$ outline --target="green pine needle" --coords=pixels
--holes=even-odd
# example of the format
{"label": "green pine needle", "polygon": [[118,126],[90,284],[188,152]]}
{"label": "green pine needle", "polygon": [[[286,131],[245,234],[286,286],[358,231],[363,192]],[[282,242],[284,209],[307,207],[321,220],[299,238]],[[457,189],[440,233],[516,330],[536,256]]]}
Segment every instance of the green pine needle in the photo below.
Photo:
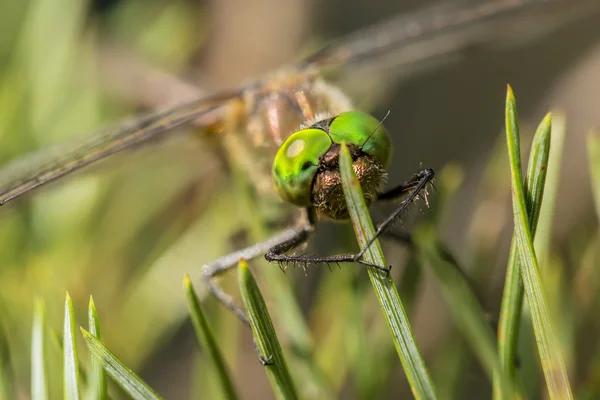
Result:
{"label": "green pine needle", "polygon": [[247,311],[248,317],[259,353],[262,361],[268,363],[264,367],[270,382],[278,399],[285,399],[289,400],[298,398],[296,388],[289,371],[278,339],[269,314],[266,305],[254,278],[251,273],[246,262],[243,260],[239,263],[238,272],[238,277],[241,295]]}
{"label": "green pine needle", "polygon": [[442,296],[448,305],[454,321],[472,348],[475,355],[491,379],[496,375],[498,387],[502,390],[502,399],[514,399],[514,385],[511,380],[501,369],[496,346],[495,335],[480,303],[470,284],[461,272],[460,268],[454,259],[438,241],[435,228],[430,224],[422,224],[415,232],[413,236],[415,244],[422,258],[430,268],[436,278],[436,282]]}
{"label": "green pine needle", "polygon": [[511,173],[514,221],[518,252],[521,264],[521,272],[532,319],[539,354],[549,393],[552,399],[573,399],[565,365],[555,331],[552,325],[533,244],[525,200],[520,155],[520,142],[515,98],[512,89],[508,85],[506,103],[506,132]]}
{"label": "green pine needle", "polygon": [[[498,330],[498,339],[500,359],[503,371],[514,380],[518,333],[522,314],[524,290],[521,274],[521,268],[518,256],[516,235],[513,235],[507,269]],[[533,140],[528,166],[526,188],[527,209],[529,217],[530,234],[535,235],[538,218],[540,213],[546,180],[550,150],[551,134],[551,117],[549,113],[539,125]],[[501,394],[500,389],[496,383],[495,388],[495,398],[500,398]]]}
{"label": "green pine needle", "polygon": [[[88,394],[87,398],[91,400],[103,400],[107,398],[107,383],[106,374],[99,360],[95,356],[90,356],[90,371],[88,379]],[[88,323],[90,331],[90,334],[100,341],[101,340],[100,323],[98,315],[92,296],[90,296],[88,311]]]}
{"label": "green pine needle", "polygon": [[201,308],[200,302],[191,282],[190,276],[186,274],[184,278],[184,288],[188,304],[189,311],[200,347],[204,349],[211,359],[214,364],[220,381],[221,387],[226,398],[231,399],[236,399],[238,398],[233,385],[232,378],[229,372],[222,354],[217,345],[217,343]]}
{"label": "green pine needle", "polygon": [[35,303],[34,319],[32,328],[31,363],[31,398],[34,400],[44,400],[48,398],[48,383],[46,367],[45,337],[46,327],[46,314],[44,304],[41,299],[37,299]]}
{"label": "green pine needle", "polygon": [[[418,348],[407,316],[395,285],[390,276],[373,267],[368,267],[368,273],[393,338],[394,344],[398,353],[414,395],[418,399],[437,399],[436,391],[426,366]],[[342,143],[340,155],[340,170],[345,197],[359,245],[363,246],[376,234],[357,178],[352,167],[352,159],[346,145]],[[365,253],[364,260],[375,265],[388,266],[378,241],[376,240]]]}
{"label": "green pine needle", "polygon": [[79,380],[78,359],[75,332],[75,324],[72,300],[67,291],[66,295],[64,315],[63,348],[64,382],[64,398],[70,400],[78,400],[80,391],[79,386]]}
{"label": "green pine needle", "polygon": [[130,395],[133,399],[140,400],[155,400],[160,399],[160,396],[129,368],[123,363],[94,336],[89,332],[82,328],[81,329],[84,339],[91,353],[100,363],[105,370],[122,389]]}

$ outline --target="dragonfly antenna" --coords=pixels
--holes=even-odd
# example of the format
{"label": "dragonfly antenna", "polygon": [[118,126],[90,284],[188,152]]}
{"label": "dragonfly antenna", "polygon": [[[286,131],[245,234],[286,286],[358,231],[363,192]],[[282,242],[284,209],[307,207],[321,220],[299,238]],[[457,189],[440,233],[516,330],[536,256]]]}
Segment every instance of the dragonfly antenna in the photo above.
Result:
{"label": "dragonfly antenna", "polygon": [[363,146],[370,140],[372,136],[383,123],[387,118],[390,114],[391,111],[389,109],[386,114],[375,128],[369,135],[361,145],[360,147],[362,151]]}

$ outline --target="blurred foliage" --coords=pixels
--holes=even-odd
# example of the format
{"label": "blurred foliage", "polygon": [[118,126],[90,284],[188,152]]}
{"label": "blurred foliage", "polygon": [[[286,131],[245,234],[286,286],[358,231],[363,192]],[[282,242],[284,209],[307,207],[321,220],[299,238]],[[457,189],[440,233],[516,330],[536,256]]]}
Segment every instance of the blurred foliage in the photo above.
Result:
{"label": "blurred foliage", "polygon": [[[206,292],[198,284],[200,267],[242,243],[268,236],[273,228],[260,217],[257,202],[235,171],[225,171],[208,144],[191,136],[178,137],[147,149],[130,152],[23,199],[0,210],[0,399],[30,397],[32,323],[38,297],[45,303],[47,330],[55,345],[46,347],[49,399],[62,396],[59,332],[62,328],[64,293],[70,291],[77,325],[86,321],[88,296],[93,293],[102,325],[102,342],[165,398],[223,398],[210,359],[197,348],[181,283],[187,272],[202,299]],[[31,150],[61,142],[138,111],[139,104],[126,100],[107,89],[97,62],[99,44],[108,39],[126,44],[150,64],[176,75],[185,74],[205,41],[203,26],[205,4],[182,0],[166,1],[120,0],[101,12],[82,0],[0,0],[0,165]],[[298,389],[304,398],[405,398],[411,393],[364,269],[348,267],[331,271],[286,272],[260,261],[252,262]],[[591,217],[562,241],[545,247],[539,262],[573,390],[578,398],[600,398],[599,297],[599,237],[597,219]],[[448,319],[450,305],[442,306],[432,291],[430,272],[421,269],[414,255],[392,243],[384,243],[384,250],[414,330],[440,398],[478,399],[491,397],[491,385],[473,349]],[[494,326],[502,293],[495,285],[491,268],[507,261],[511,227],[509,168],[504,141],[500,141],[478,180],[479,189],[468,207],[461,207],[465,232],[459,260]],[[249,331],[212,301],[201,303],[242,398],[268,398],[272,396],[263,368],[258,362]],[[418,202],[412,214],[427,226],[443,226],[456,209],[456,194],[465,178],[465,172],[453,163],[438,172],[430,210]],[[517,380],[525,398],[546,397],[529,314],[525,307],[517,354]],[[331,241],[317,231],[315,242],[328,252],[345,251],[355,246],[350,226],[325,226],[325,231],[341,240]],[[600,140],[594,135],[589,142],[594,194],[600,193]],[[76,330],[81,368],[87,369],[89,357],[81,335]],[[223,279],[223,286],[235,293],[235,275]],[[112,382],[108,388],[111,399],[125,396]],[[600,196],[596,196],[596,210],[600,210]],[[408,220],[401,228],[414,228]],[[550,241],[551,225],[544,235]],[[533,133],[522,130],[524,138]]]}

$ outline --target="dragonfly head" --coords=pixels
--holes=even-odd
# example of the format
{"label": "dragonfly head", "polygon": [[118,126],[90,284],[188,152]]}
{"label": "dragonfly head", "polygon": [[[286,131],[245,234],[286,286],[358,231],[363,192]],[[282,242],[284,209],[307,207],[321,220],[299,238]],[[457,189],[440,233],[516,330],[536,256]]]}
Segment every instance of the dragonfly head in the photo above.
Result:
{"label": "dragonfly head", "polygon": [[386,170],[391,159],[392,149],[391,139],[388,132],[379,120],[368,114],[356,111],[351,111],[315,123],[309,127],[296,131],[286,139],[277,152],[272,170],[274,184],[281,198],[286,201],[299,206],[315,208],[317,214],[336,220],[349,218],[342,187],[339,169],[339,152],[341,143],[347,143],[352,156],[354,170],[361,184],[366,202],[370,204],[381,190],[386,178]]}

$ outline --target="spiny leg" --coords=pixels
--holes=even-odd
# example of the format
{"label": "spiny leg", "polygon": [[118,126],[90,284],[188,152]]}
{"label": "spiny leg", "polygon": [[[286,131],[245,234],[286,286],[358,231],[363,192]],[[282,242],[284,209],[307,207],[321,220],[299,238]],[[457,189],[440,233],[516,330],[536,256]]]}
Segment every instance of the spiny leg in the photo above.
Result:
{"label": "spiny leg", "polygon": [[426,184],[432,181],[435,175],[433,169],[428,168],[420,171],[414,174],[410,179],[399,185],[378,195],[377,197],[377,201],[387,201],[396,199],[401,196],[414,189],[418,192],[425,188]]}
{"label": "spiny leg", "polygon": [[[425,173],[429,174],[431,170],[427,169],[428,170],[420,171],[414,175],[407,181],[400,185],[378,195],[377,201],[387,201],[396,199],[399,197],[404,195],[416,187]],[[385,238],[392,240],[410,249],[414,249],[414,244],[411,233],[404,231],[384,230],[382,234]],[[382,224],[384,223],[379,223],[378,226]],[[429,180],[432,182],[433,178]]]}
{"label": "spiny leg", "polygon": [[357,263],[373,267],[388,273],[391,269],[370,263],[360,259],[357,254],[350,253],[327,256],[323,256],[286,254],[287,252],[304,243],[308,240],[309,236],[314,232],[316,217],[314,209],[305,209],[305,213],[302,226],[296,230],[296,235],[271,247],[265,254],[265,259],[270,262],[276,262],[281,265],[296,264],[301,264],[305,269],[307,265],[350,263]]}
{"label": "spiny leg", "polygon": [[398,208],[394,211],[381,223],[378,226],[375,234],[360,251],[356,256],[356,261],[358,261],[377,238],[389,228],[399,218],[421,193],[433,179],[435,172],[431,169],[424,169],[415,174],[413,177],[403,184],[383,193],[378,196],[378,201],[383,200],[390,200],[398,197],[408,192],[408,196],[402,202]]}
{"label": "spiny leg", "polygon": [[[297,230],[291,228],[283,231],[267,240],[226,255],[204,266],[202,276],[212,295],[228,309],[234,313],[246,326],[250,325],[247,315],[235,302],[233,298],[222,289],[213,278],[237,266],[241,259],[250,260],[264,254],[274,247],[289,240],[298,234]],[[265,359],[262,357],[255,340],[254,342],[255,351],[259,356],[260,363],[264,366],[272,364],[272,355]]]}
{"label": "spiny leg", "polygon": [[[403,184],[379,196],[377,200],[390,200],[400,196],[409,191],[417,192],[425,188],[426,184],[421,186],[421,181],[429,175],[429,183],[433,178],[433,170],[423,170],[414,175],[412,178]],[[470,288],[472,292],[478,300],[484,310],[484,297],[481,293],[476,284],[468,274],[461,268],[459,263],[455,259],[451,252],[445,247],[441,245],[440,250],[443,254],[445,259],[449,261],[451,265],[456,266],[456,270],[465,282]],[[407,232],[386,231],[384,226],[382,232],[382,236],[395,241],[408,247],[411,251],[415,250],[411,234]],[[379,224],[380,228],[391,219],[388,217],[383,223]],[[405,202],[411,199],[407,198]]]}
{"label": "spiny leg", "polygon": [[390,269],[373,264],[359,259],[356,254],[351,253],[326,256],[302,255],[289,255],[285,253],[307,241],[309,236],[314,230],[314,225],[308,224],[297,232],[296,236],[269,249],[265,255],[265,259],[270,262],[276,262],[280,264],[300,264],[305,267],[308,265],[350,263],[358,263],[376,268],[389,274]]}
{"label": "spiny leg", "polygon": [[248,319],[244,311],[235,303],[234,299],[219,286],[214,278],[219,275],[237,266],[241,259],[250,260],[264,254],[265,259],[270,262],[276,262],[280,264],[299,264],[308,265],[338,263],[358,263],[376,268],[389,274],[390,269],[361,260],[361,254],[342,254],[322,257],[307,255],[288,255],[287,252],[307,241],[314,230],[315,215],[311,210],[307,210],[300,227],[287,229],[267,240],[226,255],[204,266],[202,276],[213,296],[236,315],[244,324],[249,325]]}
{"label": "spiny leg", "polygon": [[202,276],[209,289],[210,293],[227,308],[233,312],[245,324],[249,326],[249,321],[245,312],[235,303],[234,299],[221,288],[215,280],[215,277],[237,266],[241,259],[250,260],[267,253],[272,249],[290,241],[306,230],[308,226],[312,227],[314,224],[314,216],[304,211],[299,218],[300,228],[289,228],[279,233],[264,241],[228,254],[204,266]]}
{"label": "spiny leg", "polygon": [[283,231],[267,240],[226,255],[204,266],[202,276],[208,287],[212,295],[226,307],[237,315],[244,324],[249,325],[248,319],[245,313],[235,302],[232,297],[225,292],[216,282],[214,278],[219,275],[237,266],[241,259],[250,260],[267,253],[272,248],[288,241],[298,234],[298,230],[290,228]]}

